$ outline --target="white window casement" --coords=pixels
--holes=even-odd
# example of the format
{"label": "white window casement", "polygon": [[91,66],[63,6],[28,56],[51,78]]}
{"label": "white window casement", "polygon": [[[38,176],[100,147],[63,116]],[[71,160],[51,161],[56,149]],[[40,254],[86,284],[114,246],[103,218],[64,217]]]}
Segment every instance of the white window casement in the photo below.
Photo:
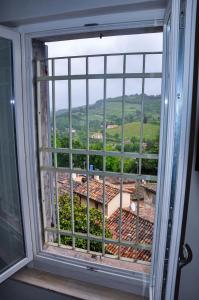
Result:
{"label": "white window casement", "polygon": [[[178,264],[178,254],[186,179],[192,94],[193,55],[196,0],[186,1],[179,0],[170,2],[164,19],[156,21],[143,20],[143,16],[134,22],[135,15],[128,13],[124,23],[121,15],[117,22],[113,22],[113,16],[101,18],[101,25],[84,26],[80,24],[94,23],[91,17],[87,23],[83,18],[77,20],[78,28],[73,20],[22,26],[16,30],[0,27],[0,62],[3,81],[0,84],[3,112],[2,122],[4,147],[0,148],[0,156],[2,167],[2,185],[0,199],[1,237],[8,237],[9,241],[4,243],[6,250],[0,246],[0,278],[1,282],[29,263],[34,267],[60,275],[103,285],[156,299],[174,299],[175,280]],[[163,33],[163,53],[129,53],[99,54],[103,59],[101,73],[89,73],[89,60],[95,56],[74,57],[68,56],[62,59],[67,62],[67,74],[56,74],[56,65],[59,58],[46,58],[44,54],[34,47],[38,41],[42,44],[58,40],[65,40],[76,37],[82,38],[94,37],[98,33],[119,35],[123,32],[155,32],[161,29]],[[159,154],[143,153],[143,122],[141,122],[141,132],[138,153],[124,151],[125,83],[130,78],[140,78],[142,83],[142,100],[144,96],[146,78],[162,79],[160,141]],[[149,202],[156,202],[156,210],[153,234],[153,241],[151,245],[139,240],[139,220],[136,221],[135,240],[122,240],[122,203],[131,200],[127,192],[123,193],[125,178],[131,178],[140,183],[144,180],[157,182],[157,192],[155,198],[152,186],[145,192]],[[102,80],[104,104],[107,97],[107,82],[112,79],[120,79],[122,83],[121,128],[121,151],[108,151],[106,147],[107,133],[114,129],[114,124],[110,123],[108,128],[106,122],[106,104],[102,105],[102,127],[97,134],[90,131],[89,116],[89,80]],[[73,137],[75,133],[72,122],[74,112],[71,97],[72,85],[75,80],[83,80],[85,84],[85,128],[83,128],[86,146],[81,149],[73,147]],[[69,121],[67,126],[68,146],[64,148],[57,145],[56,110],[56,84],[59,80],[67,83],[66,97],[68,101],[67,112]],[[94,178],[101,190],[102,203],[96,202],[91,205],[102,212],[102,233],[100,237],[90,233],[89,214],[91,186]],[[60,226],[59,201],[60,177],[66,174],[71,214],[70,226],[67,231]],[[81,234],[75,231],[74,212],[74,196],[81,195],[78,199],[86,204],[86,232]],[[106,217],[114,211],[114,204],[119,201],[118,238],[114,240],[106,236]],[[123,247],[151,252],[151,265],[136,260],[124,260],[119,251]],[[146,70],[146,58],[151,55],[162,55],[163,69],[155,72]],[[135,73],[126,72],[128,57],[140,54],[143,62],[141,72]],[[106,70],[109,57],[118,55],[122,60],[122,71],[112,74]],[[142,174],[142,159],[158,160],[158,174]],[[111,173],[106,167],[106,156],[120,157],[121,169]],[[71,62],[75,58],[85,60],[85,74],[72,74]],[[113,185],[107,182],[106,177],[119,179],[119,192],[114,192],[110,202],[106,203],[106,190],[113,189]],[[124,163],[126,158],[137,160],[137,168],[134,173],[124,173]],[[102,161],[102,169],[95,171],[89,162],[91,156],[100,156]],[[105,251],[108,243],[118,249],[113,261]],[[102,140],[102,148],[94,151],[90,146],[92,139]],[[86,249],[78,254],[76,243],[78,239],[86,242]],[[102,251],[98,257],[91,248],[94,243],[101,242]],[[74,165],[74,158],[81,154],[85,159],[83,165]],[[68,166],[58,164],[60,156],[68,157]],[[78,176],[82,178],[86,193],[76,184]],[[61,245],[66,236],[70,241],[70,249]],[[139,202],[130,207],[136,210],[139,218]],[[141,99],[141,120],[143,121],[143,102]],[[32,63],[36,53],[37,64]],[[8,150],[10,141],[14,148]],[[9,184],[3,184],[7,178]],[[9,201],[5,200],[7,193]]]}

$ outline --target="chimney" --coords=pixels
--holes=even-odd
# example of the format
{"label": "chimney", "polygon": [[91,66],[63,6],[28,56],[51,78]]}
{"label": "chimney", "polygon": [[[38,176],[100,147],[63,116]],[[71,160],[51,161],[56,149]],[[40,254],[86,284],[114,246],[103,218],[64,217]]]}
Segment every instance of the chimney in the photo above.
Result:
{"label": "chimney", "polygon": [[99,175],[94,175],[94,179],[98,181],[99,181]]}
{"label": "chimney", "polygon": [[76,180],[76,174],[74,173],[72,173],[72,179],[75,180]]}

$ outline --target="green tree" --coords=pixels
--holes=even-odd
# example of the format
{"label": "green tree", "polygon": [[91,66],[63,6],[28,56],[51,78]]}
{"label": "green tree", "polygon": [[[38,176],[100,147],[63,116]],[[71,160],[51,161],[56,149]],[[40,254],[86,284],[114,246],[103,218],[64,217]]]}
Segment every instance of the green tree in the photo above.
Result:
{"label": "green tree", "polygon": [[[59,197],[59,206],[60,230],[65,230],[72,231],[71,220],[71,205],[70,198],[68,194],[64,194]],[[80,205],[80,201],[78,196],[74,196],[73,202],[74,204],[74,226],[75,232],[80,233],[87,233],[87,207],[84,205]],[[89,210],[89,218],[90,234],[96,236],[102,236],[103,232],[103,218],[102,213],[99,209],[91,208]],[[102,243],[98,241],[90,241],[90,251],[101,252],[102,250]],[[83,249],[87,249],[87,240],[83,238],[76,238],[75,241],[76,247]],[[72,245],[72,238],[67,236],[61,235],[61,243],[65,245]],[[106,222],[105,225],[105,234],[107,238],[112,238],[112,233],[108,230]]]}

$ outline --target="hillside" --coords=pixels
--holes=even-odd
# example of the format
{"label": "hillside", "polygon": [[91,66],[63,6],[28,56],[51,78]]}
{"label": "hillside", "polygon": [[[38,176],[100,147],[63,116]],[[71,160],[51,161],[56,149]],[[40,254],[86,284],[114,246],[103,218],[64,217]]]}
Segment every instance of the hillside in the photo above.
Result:
{"label": "hillside", "polygon": [[[140,123],[138,122],[133,122],[131,123],[126,123],[124,126],[124,138],[125,140],[129,140],[132,138],[132,134],[135,138],[139,138],[140,134]],[[159,124],[155,124],[145,123],[147,124],[143,124],[143,138],[147,140],[155,140],[159,133]],[[121,126],[119,126],[119,127],[111,129],[107,129],[107,132],[109,136],[115,136],[117,133],[119,138],[121,138]]]}
{"label": "hillside", "polygon": [[[125,130],[127,137],[130,136],[130,131],[137,132],[141,116],[141,95],[133,95],[129,96],[125,96],[124,115]],[[144,95],[144,127],[147,128],[147,124],[152,124],[148,127],[148,131],[147,135],[151,137],[157,134],[159,130],[160,114],[160,96],[150,96]],[[118,125],[118,128],[108,129],[108,134],[113,135],[119,133],[122,120],[122,97],[117,97],[115,98],[110,98],[106,99],[106,120],[107,124]],[[100,132],[103,124],[103,100],[98,100],[93,104],[89,106],[89,116],[90,132]],[[72,110],[72,126],[75,131],[76,129],[76,135],[80,130],[80,132],[85,131],[86,127],[86,109],[85,105],[80,107],[77,107]],[[68,122],[68,110],[59,110],[56,114],[56,118],[57,128],[60,133],[65,132],[69,125]]]}

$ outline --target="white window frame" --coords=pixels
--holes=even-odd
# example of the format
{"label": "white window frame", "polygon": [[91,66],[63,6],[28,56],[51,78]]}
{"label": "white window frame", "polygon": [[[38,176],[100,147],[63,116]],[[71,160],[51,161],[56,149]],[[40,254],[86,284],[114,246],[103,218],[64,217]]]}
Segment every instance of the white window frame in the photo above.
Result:
{"label": "white window frame", "polygon": [[[47,253],[43,250],[42,240],[40,235],[37,231],[42,232],[42,224],[37,220],[40,220],[40,212],[37,181],[35,179],[38,175],[36,171],[37,167],[35,164],[37,158],[35,154],[37,153],[37,141],[32,138],[32,132],[35,132],[35,114],[33,88],[31,87],[32,83],[33,73],[30,63],[32,59],[31,55],[32,51],[31,39],[40,37],[53,36],[57,35],[57,28],[56,30],[32,32],[26,33],[28,32],[23,33],[23,59],[24,82],[26,86],[24,88],[25,94],[25,98],[29,99],[26,108],[25,118],[29,121],[29,126],[25,126],[25,135],[27,140],[26,144],[29,157],[28,159],[31,163],[29,167],[29,189],[30,187],[29,193],[32,198],[31,204],[32,220],[32,227],[35,237],[33,244],[34,254],[34,266],[49,271],[59,274],[62,269],[61,274],[67,276],[79,279],[83,278],[94,283],[100,284],[114,288],[120,288],[120,289],[145,296],[148,296],[150,281],[150,274],[143,274],[136,272],[125,270],[121,270],[108,266],[96,264],[98,272],[92,272],[91,270],[94,264],[69,257],[60,258],[59,256]],[[124,25],[119,25],[117,24],[98,26],[97,30],[103,31],[105,31],[111,28],[115,30],[127,29],[132,30],[138,27],[143,28],[148,27],[150,28],[162,26],[162,21],[156,22],[154,25],[154,21],[141,22],[130,22]],[[60,28],[60,32],[63,34],[76,33],[74,34],[93,32],[97,29],[78,27],[77,28],[67,29]],[[29,138],[31,135],[31,142]]]}
{"label": "white window frame", "polygon": [[22,217],[23,231],[25,254],[24,258],[15,264],[5,270],[0,276],[0,283],[4,281],[23,267],[33,259],[32,246],[31,228],[30,224],[29,207],[29,202],[27,186],[26,175],[26,163],[25,146],[25,142],[23,132],[24,125],[23,118],[23,102],[22,89],[21,66],[21,55],[20,34],[16,31],[10,29],[0,25],[0,37],[7,39],[12,41],[13,55],[13,81],[14,85],[15,117],[16,136],[17,152],[17,159],[19,179],[20,199]]}
{"label": "white window frame", "polygon": [[[162,12],[159,11],[160,20],[154,21],[153,11],[150,20],[146,20],[143,16],[133,13],[128,13],[121,15],[113,15],[109,18],[105,15],[103,24],[103,16],[95,17],[75,19],[68,21],[52,22],[48,23],[24,26],[18,28],[22,36],[22,66],[24,98],[24,121],[25,125],[24,130],[27,161],[31,163],[27,164],[28,192],[30,200],[31,222],[31,226],[33,237],[34,266],[50,272],[69,277],[86,280],[95,283],[136,293],[147,296],[150,282],[154,283],[153,278],[136,273],[132,274],[122,270],[116,273],[110,268],[104,267],[97,272],[92,272],[88,268],[88,263],[81,262],[76,259],[66,258],[48,254],[41,250],[41,240],[38,234],[38,226],[41,231],[41,224],[38,222],[40,213],[38,203],[37,183],[35,179],[37,175],[36,156],[36,141],[32,134],[35,133],[34,122],[34,99],[32,85],[33,74],[31,67],[32,52],[31,39],[48,36],[56,36],[59,30],[59,34],[79,33],[96,31],[96,28],[86,28],[81,25],[88,23],[93,23],[92,21],[100,20],[101,25],[97,26],[97,30],[102,31],[108,29],[140,28],[156,26],[163,26],[163,19]],[[183,131],[181,142],[182,150],[180,154],[181,162],[181,166],[177,172],[184,171],[177,183],[177,190],[182,192],[178,194],[177,205],[181,212],[175,210],[174,213],[178,218],[177,225],[177,232],[173,232],[172,243],[176,250],[179,245],[179,232],[181,228],[181,220],[182,216],[184,189],[181,189],[186,180],[186,172],[188,151],[187,144],[189,135],[190,115],[190,105],[187,105],[191,99],[191,87],[188,87],[188,82],[191,86],[191,79],[192,65],[190,64],[192,52],[189,45],[186,49],[188,55],[185,62],[187,67],[184,78],[184,89],[183,91],[187,97],[183,115],[186,121],[186,127],[182,129]],[[187,6],[189,19],[191,23],[187,25],[186,34],[190,39],[193,46],[193,35],[194,19],[192,16],[196,0],[190,0]],[[169,159],[166,163],[169,174],[165,185],[169,186],[169,182],[171,179],[171,170],[173,143],[173,132],[170,131],[167,151]],[[161,271],[164,264],[164,257],[159,257],[153,266],[155,276]],[[165,233],[161,240],[157,239],[156,243],[164,244],[166,238],[167,224],[161,221],[161,233]],[[178,12],[179,0],[171,2],[176,15]],[[175,267],[177,266],[178,255],[172,251],[172,256]],[[164,197],[165,203],[168,208],[170,198],[169,195]],[[171,84],[172,94],[174,97],[176,88],[175,84]],[[160,275],[159,286],[152,287],[155,289],[162,286],[163,279]],[[174,115],[169,118],[170,124],[174,124]],[[167,291],[173,285],[171,281],[167,287]],[[173,53],[175,53],[177,46],[175,42]],[[117,25],[113,22],[118,16]],[[122,22],[125,14],[126,23]],[[160,299],[155,296],[151,296],[155,299]],[[135,22],[130,22],[130,20],[135,20]],[[174,71],[173,78],[176,74]],[[188,79],[187,83],[185,79]]]}

